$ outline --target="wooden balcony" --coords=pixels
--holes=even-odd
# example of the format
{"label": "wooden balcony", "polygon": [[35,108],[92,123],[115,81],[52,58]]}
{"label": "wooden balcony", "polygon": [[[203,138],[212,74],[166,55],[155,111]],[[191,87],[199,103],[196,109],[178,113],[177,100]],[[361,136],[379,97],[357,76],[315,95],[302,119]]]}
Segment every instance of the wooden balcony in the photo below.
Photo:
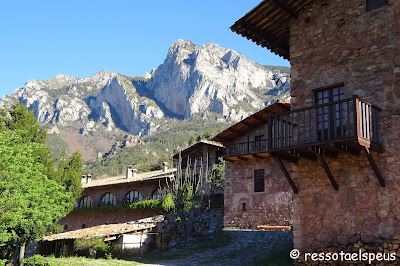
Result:
{"label": "wooden balcony", "polygon": [[365,101],[353,96],[354,97],[334,102],[281,112],[274,112],[268,113],[267,130],[263,141],[250,141],[242,143],[227,143],[225,159],[229,161],[240,160],[248,160],[253,157],[262,158],[273,156],[292,187],[293,191],[297,193],[298,189],[292,180],[282,161],[284,160],[296,163],[300,157],[320,162],[335,190],[339,188],[323,156],[336,158],[339,153],[347,152],[356,155],[363,151],[381,186],[385,187],[385,182],[370,152],[373,151],[383,153],[379,133],[379,114],[381,109]]}
{"label": "wooden balcony", "polygon": [[267,148],[268,149],[266,140],[262,140],[258,141],[252,141],[240,143],[231,144],[226,146],[226,152],[225,157],[238,157],[245,158],[250,155],[251,156],[255,155],[255,156],[268,153],[267,152]]}
{"label": "wooden balcony", "polygon": [[294,156],[303,155],[307,158],[307,154],[313,156],[316,149],[323,149],[328,155],[343,151],[351,152],[356,154],[365,147],[374,151],[381,153],[382,149],[379,138],[379,113],[381,109],[355,96],[354,97],[330,103],[303,108],[275,114],[270,114],[268,124],[269,136],[273,136],[268,139],[268,151],[277,156],[282,155],[294,154]]}

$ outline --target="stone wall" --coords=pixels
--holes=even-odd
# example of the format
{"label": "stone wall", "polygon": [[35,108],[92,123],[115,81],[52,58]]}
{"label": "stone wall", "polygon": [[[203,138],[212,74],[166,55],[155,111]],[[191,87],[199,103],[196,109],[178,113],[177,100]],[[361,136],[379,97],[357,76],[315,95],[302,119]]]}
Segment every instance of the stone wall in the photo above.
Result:
{"label": "stone wall", "polygon": [[[226,167],[224,197],[224,203],[225,209],[224,222],[225,226],[243,228],[249,228],[254,229],[259,225],[291,225],[293,217],[293,192],[289,184],[278,167],[275,161],[271,158],[260,159],[256,158],[245,161],[226,162]],[[265,173],[265,192],[254,192],[254,169],[264,169]],[[243,210],[243,203],[245,203],[245,210]]]}
{"label": "stone wall", "polygon": [[357,242],[380,244],[391,239],[400,232],[400,193],[398,189],[400,184],[400,135],[398,131],[400,127],[400,59],[399,53],[400,31],[400,1],[389,1],[389,5],[367,12],[364,0],[316,0],[299,12],[299,19],[291,21],[290,28],[291,92],[293,109],[314,105],[313,89],[344,83],[346,97],[356,94],[382,109],[380,119],[380,135],[384,150],[382,154],[372,154],[386,181],[387,187],[381,187],[364,155],[356,156],[342,154],[336,159],[325,159],[339,185],[339,191],[334,190],[319,163],[301,159],[298,164],[292,167],[294,180],[300,189],[294,200],[294,247],[302,251],[335,246],[347,246]]}
{"label": "stone wall", "polygon": [[[224,213],[223,209],[205,209],[203,210],[193,210],[188,213],[188,222],[186,228],[188,232],[189,242],[194,240],[198,241],[215,238],[219,230],[223,229],[223,219]],[[185,229],[183,223],[178,218],[177,214],[165,214],[163,222],[158,223],[156,227],[151,231],[158,234],[157,244],[161,242],[160,236],[162,233],[163,237],[162,243],[163,247],[171,247],[177,244],[184,242],[184,235]]]}

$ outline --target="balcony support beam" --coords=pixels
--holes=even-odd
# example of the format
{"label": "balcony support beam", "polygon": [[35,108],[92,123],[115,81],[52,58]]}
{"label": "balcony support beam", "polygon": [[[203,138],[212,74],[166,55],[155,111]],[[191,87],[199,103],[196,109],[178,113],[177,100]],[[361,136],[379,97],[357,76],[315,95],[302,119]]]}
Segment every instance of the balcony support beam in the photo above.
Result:
{"label": "balcony support beam", "polygon": [[283,163],[279,158],[274,157],[275,159],[275,160],[283,173],[290,185],[292,189],[295,194],[298,194],[298,189],[295,184],[291,177],[290,176]]}
{"label": "balcony support beam", "polygon": [[240,156],[237,156],[237,158],[244,161],[248,161],[248,159],[244,157]]}
{"label": "balcony support beam", "polygon": [[268,157],[264,157],[256,154],[252,154],[252,157],[260,159],[264,159]]}
{"label": "balcony support beam", "polygon": [[364,153],[366,156],[368,160],[370,165],[371,165],[372,169],[374,172],[382,188],[386,186],[385,181],[385,180],[382,175],[375,161],[372,156],[370,151],[369,148],[365,147],[363,149]]}
{"label": "balcony support beam", "polygon": [[316,156],[318,160],[323,168],[329,179],[332,185],[335,190],[338,190],[339,187],[331,172],[322,155],[318,152],[316,152]]}

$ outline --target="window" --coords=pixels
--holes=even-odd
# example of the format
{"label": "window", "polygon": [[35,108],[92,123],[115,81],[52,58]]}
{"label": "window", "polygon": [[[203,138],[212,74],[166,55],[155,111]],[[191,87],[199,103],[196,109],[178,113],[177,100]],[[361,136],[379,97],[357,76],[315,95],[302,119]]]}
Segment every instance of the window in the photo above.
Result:
{"label": "window", "polygon": [[246,203],[242,203],[242,211],[246,211]]}
{"label": "window", "polygon": [[64,227],[64,231],[68,230],[68,224],[65,224]]}
{"label": "window", "polygon": [[[317,109],[318,129],[318,140],[325,140],[334,138],[336,129],[336,137],[340,137],[341,131],[342,133],[340,126],[343,126],[347,116],[347,112],[346,105],[338,103],[333,105],[327,105]],[[344,99],[344,86],[335,87],[321,90],[315,92],[315,103],[318,105],[326,104],[342,100]]]}
{"label": "window", "polygon": [[92,201],[90,197],[91,196],[86,196],[82,198],[81,199],[76,206],[76,207],[80,208],[78,207],[92,207],[93,203],[92,205]]}
{"label": "window", "polygon": [[257,169],[259,170],[254,170],[254,192],[264,192],[265,190],[265,182],[264,173],[264,169]]}
{"label": "window", "polygon": [[388,0],[366,0],[366,10],[369,11],[375,9],[376,9],[383,6],[388,5]]}
{"label": "window", "polygon": [[153,200],[162,199],[163,193],[162,189],[160,188],[159,188],[153,192],[152,197]]}
{"label": "window", "polygon": [[259,135],[261,136],[255,136],[255,147],[265,146],[264,135]]}
{"label": "window", "polygon": [[101,199],[101,200],[100,204],[103,205],[107,206],[105,207],[116,206],[116,199],[114,195],[110,193],[106,193]]}
{"label": "window", "polygon": [[129,192],[125,197],[124,204],[133,203],[142,201],[142,197],[138,190],[133,190]]}

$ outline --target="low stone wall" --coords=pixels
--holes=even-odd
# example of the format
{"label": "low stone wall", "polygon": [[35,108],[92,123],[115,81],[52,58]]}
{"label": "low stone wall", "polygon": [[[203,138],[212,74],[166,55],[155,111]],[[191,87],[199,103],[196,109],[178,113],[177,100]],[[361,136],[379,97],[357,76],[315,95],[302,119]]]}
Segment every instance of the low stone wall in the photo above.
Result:
{"label": "low stone wall", "polygon": [[[223,209],[209,209],[205,210],[195,210],[188,213],[188,221],[186,227],[188,234],[188,241],[212,239],[216,237],[218,231],[223,228]],[[162,243],[162,247],[171,247],[186,240],[184,234],[185,230],[183,222],[179,219],[177,214],[166,214],[164,217],[164,221],[157,224],[157,226],[151,231],[159,234],[158,243]]]}

